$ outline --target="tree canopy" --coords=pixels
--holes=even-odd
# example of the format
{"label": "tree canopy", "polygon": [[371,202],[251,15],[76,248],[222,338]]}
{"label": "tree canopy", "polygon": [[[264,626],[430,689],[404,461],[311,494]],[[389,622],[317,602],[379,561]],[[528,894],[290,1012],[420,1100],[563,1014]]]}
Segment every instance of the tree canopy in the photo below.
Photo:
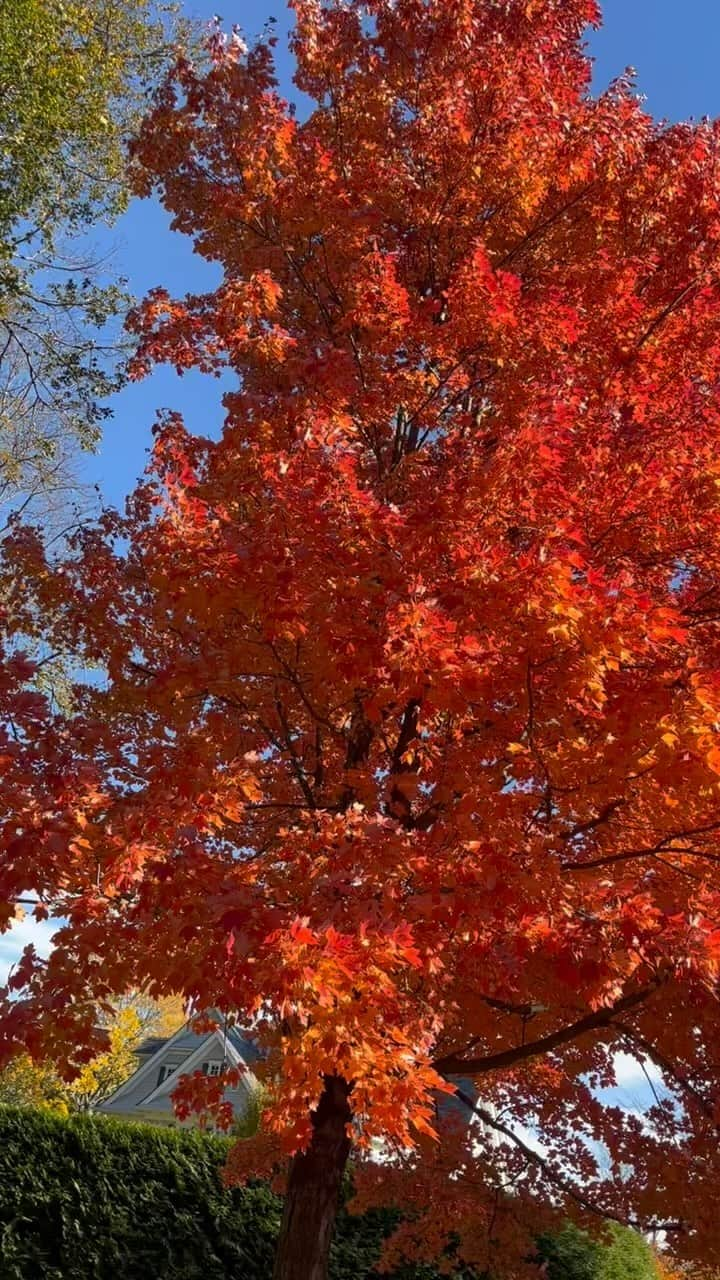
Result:
{"label": "tree canopy", "polygon": [[97,219],[99,212],[114,216],[127,203],[124,144],[162,62],[167,59],[168,32],[163,21],[163,7],[150,0],[3,0],[0,48],[0,135],[3,145],[0,173],[0,240],[5,254],[35,235],[52,244],[59,235]]}
{"label": "tree canopy", "polygon": [[127,305],[122,283],[112,278],[106,259],[87,238],[89,229],[114,221],[128,202],[126,144],[183,31],[172,6],[149,0],[0,0],[0,514],[6,516],[24,503],[48,512],[68,506],[68,495],[79,487],[74,462],[78,447],[89,448],[98,442],[100,425],[108,412],[105,398],[119,386],[120,346],[108,322]]}
{"label": "tree canopy", "polygon": [[[58,721],[26,686],[33,665],[5,664],[3,718],[8,806],[0,884],[8,918],[28,889],[65,921],[47,963],[27,951],[0,1005],[4,1052],[29,1044],[36,1055],[92,1052],[94,1001],[135,985],[252,1019],[266,1050],[266,1103],[259,1135],[235,1147],[230,1177],[289,1167],[276,1280],[316,1280],[324,1275],[337,1189],[352,1150],[359,1202],[411,1206],[386,1253],[437,1257],[452,1239],[465,1263],[515,1277],[527,1266],[530,1237],[569,1215],[585,1228],[615,1221],[664,1232],[676,1255],[711,1262],[720,1248],[717,1182],[720,757],[720,352],[718,124],[656,125],[624,81],[593,98],[582,32],[600,15],[590,0],[295,0],[297,84],[317,105],[301,123],[275,89],[271,45],[214,36],[209,70],[181,58],[156,99],[132,153],[137,190],[157,191],[175,222],[224,273],[215,291],[175,300],[159,288],[133,313],[138,377],[155,362],[237,375],[219,440],[190,434],[177,414],[159,419],[150,470],[126,509],[77,534],[66,560],[49,564],[32,532],[18,529],[6,545],[4,585],[9,627],[30,635],[42,616],[47,644],[101,667],[105,677],[78,687],[73,721]],[[619,1050],[651,1062],[661,1087],[644,1118],[607,1099]],[[222,1082],[190,1080],[178,1087],[180,1105],[219,1106]],[[474,1125],[437,1124],[438,1097],[454,1089]]]}

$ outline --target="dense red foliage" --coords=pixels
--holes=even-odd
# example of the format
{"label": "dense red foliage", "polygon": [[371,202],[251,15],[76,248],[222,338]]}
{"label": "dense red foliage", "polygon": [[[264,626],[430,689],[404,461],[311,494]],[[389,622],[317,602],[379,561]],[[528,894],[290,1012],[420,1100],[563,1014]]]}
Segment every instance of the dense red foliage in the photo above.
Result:
{"label": "dense red foliage", "polygon": [[[158,425],[150,474],[121,516],[80,535],[66,563],[43,571],[27,535],[13,550],[16,569],[28,556],[48,641],[104,671],[81,688],[71,734],[77,810],[38,867],[27,842],[4,853],[0,898],[33,888],[69,922],[48,965],[27,961],[2,1015],[8,1044],[27,1035],[28,1017],[54,1009],[35,1036],[73,1040],[93,998],[144,984],[257,1018],[271,1054],[271,1100],[262,1137],[239,1153],[235,1173],[306,1145],[325,1076],[349,1081],[357,1151],[378,1137],[400,1158],[360,1171],[360,1196],[410,1200],[419,1212],[398,1241],[432,1253],[455,1231],[464,1257],[517,1274],[528,1230],[557,1212],[665,1225],[679,1253],[716,1261],[719,1103],[720,707],[720,135],[716,124],[658,127],[622,83],[592,99],[581,33],[598,16],[591,0],[296,0],[298,84],[318,105],[302,124],[275,93],[270,49],[215,39],[208,73],[181,62],[145,124],[134,154],[138,190],[157,189],[179,228],[224,272],[216,291],[175,301],[159,289],[134,313],[138,376],[155,362],[238,374],[220,439],[191,437],[175,416]],[[619,1049],[647,1056],[680,1102],[659,1099],[646,1121],[606,1103]],[[448,1074],[474,1078],[485,1128],[432,1139],[438,1087]]]}

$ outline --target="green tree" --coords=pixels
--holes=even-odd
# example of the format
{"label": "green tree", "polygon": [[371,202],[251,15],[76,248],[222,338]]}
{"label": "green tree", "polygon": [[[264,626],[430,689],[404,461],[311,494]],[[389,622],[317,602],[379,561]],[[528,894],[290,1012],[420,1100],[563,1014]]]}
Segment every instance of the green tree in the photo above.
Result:
{"label": "green tree", "polygon": [[0,0],[0,513],[41,505],[44,515],[66,506],[69,494],[77,490],[76,449],[94,447],[107,409],[103,402],[120,383],[118,338],[109,322],[126,307],[121,282],[108,279],[106,270],[87,249],[87,230],[100,222],[112,222],[127,205],[126,144],[183,31],[173,7],[154,0]]}
{"label": "green tree", "polygon": [[0,234],[6,254],[39,236],[45,244],[55,244],[60,233],[87,225],[103,215],[115,216],[127,203],[123,143],[167,58],[171,33],[166,20],[172,9],[153,0],[0,0],[0,134],[3,143],[0,164]]}
{"label": "green tree", "polygon": [[617,1225],[610,1228],[606,1242],[601,1244],[572,1224],[568,1224],[560,1233],[541,1237],[538,1242],[538,1254],[545,1267],[547,1280],[657,1280],[659,1273],[655,1254],[648,1242],[638,1233]]}

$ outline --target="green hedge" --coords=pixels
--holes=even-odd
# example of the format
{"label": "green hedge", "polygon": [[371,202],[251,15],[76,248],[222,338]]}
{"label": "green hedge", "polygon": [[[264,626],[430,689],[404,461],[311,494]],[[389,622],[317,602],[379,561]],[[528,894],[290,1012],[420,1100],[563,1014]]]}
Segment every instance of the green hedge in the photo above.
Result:
{"label": "green hedge", "polygon": [[0,1274],[3,1280],[169,1280],[264,1280],[271,1275],[274,1239],[279,1221],[279,1201],[263,1186],[229,1192],[222,1188],[218,1175],[225,1156],[225,1143],[193,1131],[167,1131],[106,1119],[78,1116],[65,1119],[46,1112],[0,1108]]}
{"label": "green hedge", "polygon": [[[48,1112],[0,1107],[0,1280],[270,1280],[281,1209],[280,1200],[263,1185],[225,1190],[219,1177],[228,1143],[192,1130],[165,1130],[106,1118],[81,1116],[61,1117]],[[364,1280],[372,1274],[384,1234],[391,1230],[396,1216],[376,1211],[361,1218],[341,1213],[333,1247],[331,1280]],[[433,1274],[410,1269],[396,1280],[436,1280]]]}
{"label": "green hedge", "polygon": [[[278,1198],[262,1185],[227,1191],[219,1179],[228,1144],[195,1131],[158,1129],[109,1119],[78,1116],[63,1118],[48,1112],[0,1108],[0,1280],[270,1280],[281,1206]],[[610,1249],[599,1247],[572,1227],[558,1237],[538,1242],[549,1280],[651,1280],[655,1273],[647,1246],[631,1232],[619,1232]],[[376,1211],[359,1218],[340,1213],[332,1251],[331,1280],[371,1280],[383,1237],[397,1220],[393,1213]],[[407,1267],[394,1280],[439,1280],[438,1273],[427,1267]]]}

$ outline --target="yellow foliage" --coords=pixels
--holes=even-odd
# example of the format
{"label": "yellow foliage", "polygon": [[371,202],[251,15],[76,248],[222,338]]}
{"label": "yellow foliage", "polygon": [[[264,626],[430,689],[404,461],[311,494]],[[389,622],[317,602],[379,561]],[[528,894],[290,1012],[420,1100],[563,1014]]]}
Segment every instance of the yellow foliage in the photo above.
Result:
{"label": "yellow foliage", "polygon": [[89,1062],[71,1083],[64,1082],[52,1064],[34,1061],[27,1055],[14,1059],[0,1075],[0,1104],[46,1108],[61,1113],[91,1110],[111,1094],[130,1076],[137,1066],[135,1054],[140,1043],[147,1035],[170,1036],[185,1020],[182,1002],[178,997],[167,997],[157,1002],[136,994],[119,1000],[111,1018],[100,1017],[99,1021],[107,1026],[109,1038],[108,1048]]}
{"label": "yellow foliage", "polygon": [[66,1088],[57,1075],[53,1067],[48,1064],[34,1062],[29,1055],[24,1054],[11,1062],[0,1074],[0,1103],[10,1106],[27,1106],[52,1110],[65,1115],[69,1109],[64,1095]]}
{"label": "yellow foliage", "polygon": [[68,1092],[79,1110],[88,1110],[96,1103],[111,1095],[132,1073],[136,1066],[134,1054],[142,1035],[142,1025],[136,1010],[130,1006],[119,1010],[109,1030],[110,1044],[106,1052],[98,1055],[85,1066],[80,1074],[68,1087]]}

